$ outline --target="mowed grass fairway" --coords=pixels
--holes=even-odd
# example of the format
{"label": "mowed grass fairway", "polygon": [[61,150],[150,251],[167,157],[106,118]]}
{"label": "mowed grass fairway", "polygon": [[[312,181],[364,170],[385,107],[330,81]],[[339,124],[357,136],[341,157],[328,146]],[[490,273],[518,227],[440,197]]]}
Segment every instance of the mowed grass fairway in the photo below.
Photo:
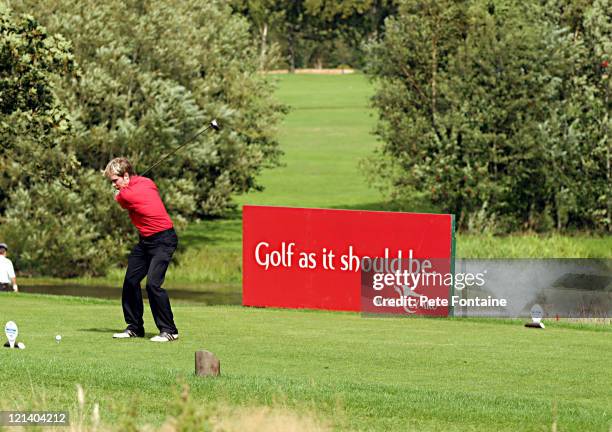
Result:
{"label": "mowed grass fairway", "polygon": [[257,181],[266,187],[264,192],[256,192],[237,197],[236,201],[241,204],[278,205],[298,207],[363,208],[378,206],[382,198],[378,191],[369,187],[365,177],[358,167],[359,161],[371,154],[376,145],[376,137],[371,134],[376,122],[375,111],[369,108],[369,100],[374,90],[363,74],[353,74],[336,76],[326,75],[288,75],[272,76],[278,82],[277,99],[289,106],[290,111],[279,128],[279,141],[285,154],[281,160],[284,166],[264,171]]}
{"label": "mowed grass fairway", "polygon": [[[187,382],[200,407],[224,402],[233,405],[281,405],[297,411],[313,412],[335,428],[366,430],[418,430],[547,431],[555,423],[559,431],[608,431],[612,420],[612,336],[609,327],[573,328],[552,325],[544,331],[525,329],[521,323],[430,319],[389,319],[361,318],[359,314],[224,307],[201,307],[177,304],[174,308],[182,339],[172,344],[155,344],[145,340],[112,340],[110,332],[122,326],[119,302],[29,295],[4,294],[0,306],[0,318],[16,320],[20,327],[20,337],[27,345],[26,351],[0,349],[0,389],[2,409],[22,409],[75,410],[77,382],[86,390],[86,411],[99,402],[103,424],[119,426],[127,415],[135,415],[138,424],[159,425],[170,411],[169,407],[176,396],[177,380]],[[204,348],[213,351],[221,358],[221,378],[195,378],[194,373],[194,351]],[[152,332],[151,318],[147,311],[144,322]],[[58,332],[64,336],[60,345],[53,338]]]}

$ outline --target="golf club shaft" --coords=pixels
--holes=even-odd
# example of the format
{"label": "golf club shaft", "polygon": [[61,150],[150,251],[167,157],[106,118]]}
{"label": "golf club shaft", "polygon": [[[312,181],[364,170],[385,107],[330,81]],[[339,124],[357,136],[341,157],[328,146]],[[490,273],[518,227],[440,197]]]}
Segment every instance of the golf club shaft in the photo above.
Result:
{"label": "golf club shaft", "polygon": [[160,159],[154,164],[148,168],[142,173],[139,175],[143,176],[169,157],[176,153],[180,149],[196,139],[200,135],[210,129],[214,125],[210,124],[207,127],[201,130],[171,152],[167,154]]}

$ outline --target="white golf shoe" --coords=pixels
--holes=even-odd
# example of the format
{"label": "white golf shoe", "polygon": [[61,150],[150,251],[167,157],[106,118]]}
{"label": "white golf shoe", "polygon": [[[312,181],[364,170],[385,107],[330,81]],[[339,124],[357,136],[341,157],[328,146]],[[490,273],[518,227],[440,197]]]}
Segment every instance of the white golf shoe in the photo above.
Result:
{"label": "white golf shoe", "polygon": [[169,342],[178,340],[179,336],[178,334],[173,334],[165,332],[161,332],[160,334],[151,338],[150,341],[157,342]]}
{"label": "white golf shoe", "polygon": [[127,338],[131,338],[144,337],[144,335],[139,335],[135,332],[129,329],[127,329],[122,332],[113,334],[113,338],[120,339]]}

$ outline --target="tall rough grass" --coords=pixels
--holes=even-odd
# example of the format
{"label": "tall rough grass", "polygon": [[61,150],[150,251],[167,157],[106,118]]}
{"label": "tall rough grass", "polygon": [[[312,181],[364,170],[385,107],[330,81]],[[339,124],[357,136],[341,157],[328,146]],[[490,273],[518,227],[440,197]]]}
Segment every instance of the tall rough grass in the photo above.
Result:
{"label": "tall rough grass", "polygon": [[[72,432],[267,432],[324,432],[332,430],[329,422],[310,411],[298,412],[285,406],[264,407],[258,406],[235,406],[217,403],[213,404],[193,399],[189,385],[183,382],[178,388],[175,399],[169,404],[167,418],[160,427],[147,424],[141,425],[135,423],[134,406],[126,408],[118,422],[112,424],[102,422],[99,404],[88,402],[82,385],[76,384],[76,404],[70,411],[70,424],[67,428],[33,426],[29,427],[10,427],[10,431],[31,431],[57,432],[61,430]],[[34,411],[44,411],[44,397],[34,399],[27,409]],[[0,425],[0,431],[4,430]],[[4,408],[8,410],[15,408]]]}

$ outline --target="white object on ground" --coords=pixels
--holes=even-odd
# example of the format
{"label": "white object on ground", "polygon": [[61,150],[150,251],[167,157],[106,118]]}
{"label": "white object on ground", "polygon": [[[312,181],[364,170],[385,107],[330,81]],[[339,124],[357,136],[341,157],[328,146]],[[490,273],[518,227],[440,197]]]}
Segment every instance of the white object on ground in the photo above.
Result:
{"label": "white object on ground", "polygon": [[5,333],[7,338],[9,342],[10,348],[14,348],[16,339],[17,339],[18,333],[18,329],[17,324],[12,321],[8,321],[5,326]]}

